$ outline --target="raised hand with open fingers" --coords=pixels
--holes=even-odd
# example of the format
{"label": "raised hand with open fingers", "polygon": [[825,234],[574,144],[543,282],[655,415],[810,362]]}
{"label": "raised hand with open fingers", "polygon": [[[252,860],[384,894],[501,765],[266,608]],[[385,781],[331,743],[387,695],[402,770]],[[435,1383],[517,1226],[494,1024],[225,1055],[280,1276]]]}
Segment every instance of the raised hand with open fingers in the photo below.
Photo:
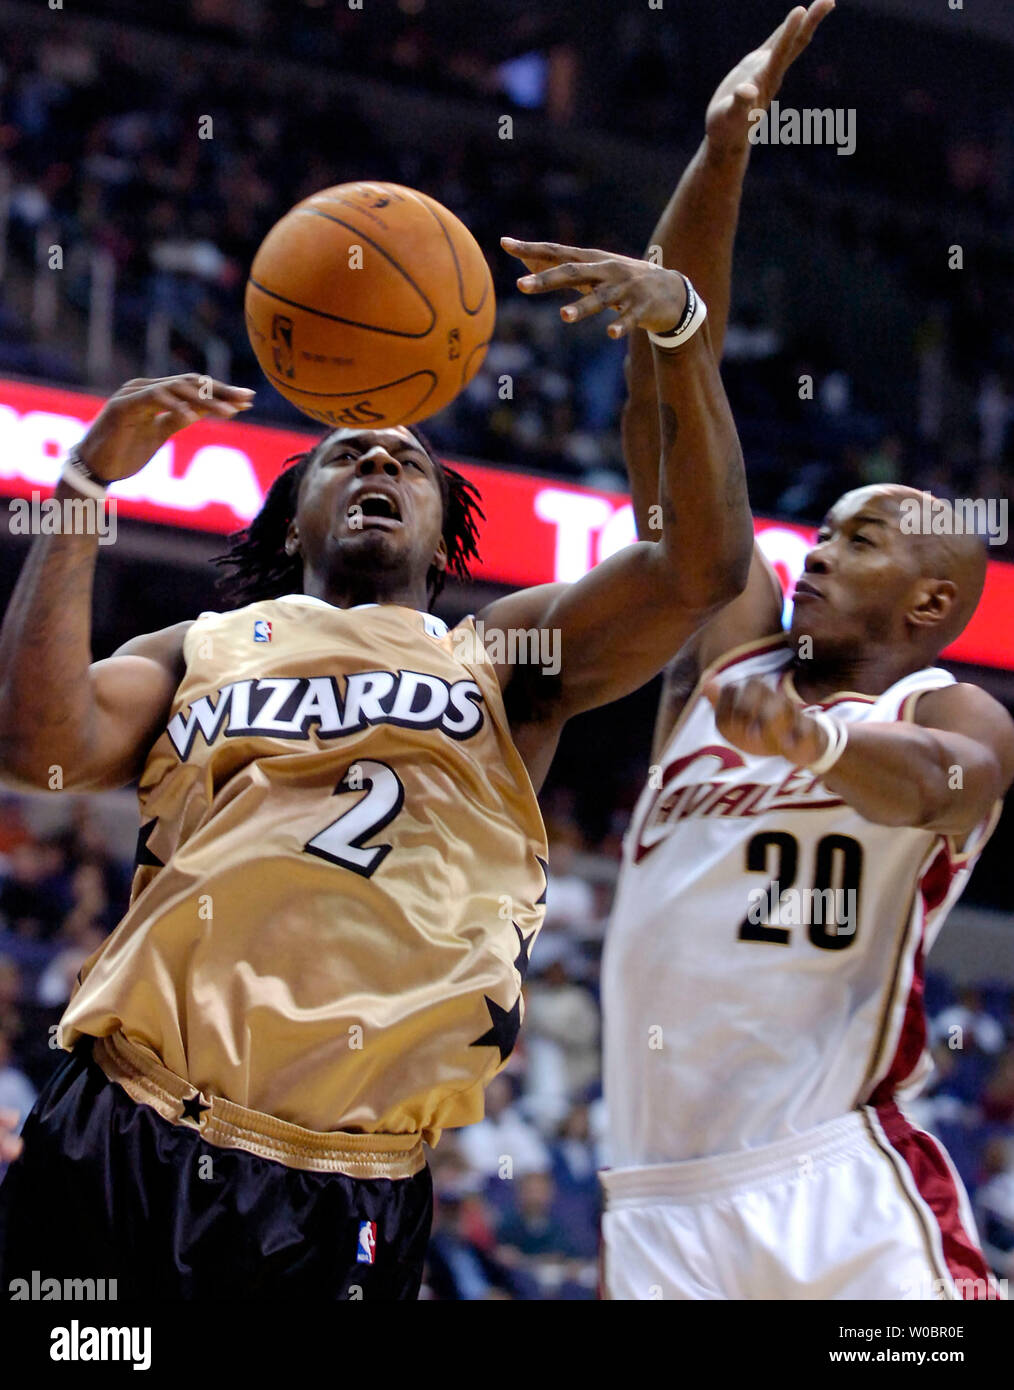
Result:
{"label": "raised hand with open fingers", "polygon": [[518,279],[519,288],[526,294],[539,294],[559,290],[575,290],[583,296],[560,310],[564,322],[574,323],[611,307],[619,316],[608,328],[609,335],[618,340],[636,328],[664,334],[678,324],[687,306],[686,283],[680,274],[646,261],[601,251],[546,243],[528,243],[504,237],[501,242],[503,248],[527,265],[541,262],[547,267]]}
{"label": "raised hand with open fingers", "polygon": [[744,57],[726,76],[715,91],[707,110],[706,128],[709,144],[717,151],[743,150],[748,147],[751,111],[768,108],[780,89],[788,70],[810,43],[818,27],[835,7],[835,0],[816,0],[807,7],[797,5],[762,45]]}
{"label": "raised hand with open fingers", "polygon": [[205,417],[228,419],[252,406],[255,393],[249,389],[227,385],[195,372],[156,379],[133,379],[125,383],[106,403],[78,446],[78,452],[91,471],[104,481],[112,482],[135,475],[174,433]]}

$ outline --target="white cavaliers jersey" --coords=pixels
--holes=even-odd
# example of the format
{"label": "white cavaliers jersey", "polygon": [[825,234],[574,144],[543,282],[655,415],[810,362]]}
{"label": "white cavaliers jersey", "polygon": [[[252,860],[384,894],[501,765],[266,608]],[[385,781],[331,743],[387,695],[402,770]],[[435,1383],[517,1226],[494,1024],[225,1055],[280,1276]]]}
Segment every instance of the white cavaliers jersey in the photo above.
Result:
{"label": "white cavaliers jersey", "polygon": [[[705,681],[739,682],[754,676],[794,692],[788,668],[793,656],[783,635],[731,653],[705,673],[683,712],[632,817],[603,966],[604,1067],[611,1165],[621,1167],[673,1162],[756,1148],[809,1130],[864,1104],[915,1093],[930,1072],[922,1004],[924,960],[946,914],[962,890],[997,817],[996,812],[961,844],[934,831],[874,825],[824,787],[815,775],[776,756],[752,756],[732,746],[719,734],[711,704],[700,693]],[[953,683],[950,673],[934,668],[913,672],[878,697],[843,692],[807,709],[829,709],[847,723],[911,720],[918,694]]]}

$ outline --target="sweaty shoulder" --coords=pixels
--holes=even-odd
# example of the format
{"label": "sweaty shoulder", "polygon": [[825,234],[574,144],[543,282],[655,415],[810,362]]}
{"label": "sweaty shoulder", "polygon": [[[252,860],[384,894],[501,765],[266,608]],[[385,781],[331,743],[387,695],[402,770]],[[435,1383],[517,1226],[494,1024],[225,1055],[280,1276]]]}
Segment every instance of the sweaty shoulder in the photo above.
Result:
{"label": "sweaty shoulder", "polygon": [[939,729],[961,734],[987,746],[993,751],[1002,769],[1004,790],[1014,781],[1014,721],[1002,704],[979,687],[969,683],[956,683],[922,693],[914,707],[913,721],[922,727]]}

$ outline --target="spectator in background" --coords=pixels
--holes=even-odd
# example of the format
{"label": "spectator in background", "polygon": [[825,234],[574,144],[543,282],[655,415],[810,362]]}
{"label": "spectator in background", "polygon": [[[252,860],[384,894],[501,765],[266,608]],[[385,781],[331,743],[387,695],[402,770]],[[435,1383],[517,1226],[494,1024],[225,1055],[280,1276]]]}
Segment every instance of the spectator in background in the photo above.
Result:
{"label": "spectator in background", "polygon": [[467,1231],[467,1206],[464,1194],[452,1186],[435,1193],[433,1229],[428,1250],[424,1288],[433,1299],[441,1301],[487,1301],[513,1298],[517,1284],[510,1271],[492,1254],[481,1246]]}
{"label": "spectator in background", "polygon": [[547,816],[547,830],[550,847],[550,861],[546,897],[546,913],[542,936],[537,950],[541,959],[544,954],[543,947],[546,931],[587,935],[589,925],[597,919],[595,894],[591,884],[577,872],[576,859],[584,846],[580,833],[574,820]]}
{"label": "spectator in background", "polygon": [[933,1040],[947,1043],[952,1049],[962,1051],[971,1050],[988,1055],[995,1055],[1003,1051],[1005,1039],[1002,1025],[983,1007],[978,990],[964,987],[960,993],[957,1003],[945,1009],[933,1019],[930,1028],[930,1035]]}
{"label": "spectator in background", "polygon": [[24,1121],[35,1103],[36,1092],[30,1081],[14,1063],[12,1040],[6,1028],[0,1026],[0,1111],[7,1111],[17,1116],[16,1120],[11,1122],[11,1127],[19,1133]]}
{"label": "spectator in background", "polygon": [[860,474],[863,485],[871,486],[898,483],[905,474],[905,470],[902,441],[895,435],[886,435],[876,445],[863,456],[860,462]]}
{"label": "spectator in background", "polygon": [[22,811],[22,802],[16,797],[0,797],[0,856],[7,856],[16,848],[28,842],[31,838],[31,833],[25,823]]}
{"label": "spectator in background", "polygon": [[531,1173],[519,1181],[517,1188],[517,1208],[503,1216],[498,1229],[497,1257],[504,1267],[517,1270],[522,1266],[534,1273],[537,1289],[530,1297],[580,1298],[590,1296],[589,1283],[582,1288],[581,1273],[594,1271],[594,1264],[582,1266],[579,1249],[569,1229],[558,1216],[555,1184],[550,1173]]}
{"label": "spectator in background", "polygon": [[557,1188],[556,1214],[568,1231],[570,1243],[575,1252],[585,1257],[594,1258],[598,1251],[600,1194],[597,1172],[601,1164],[597,1146],[592,1138],[588,1106],[580,1102],[574,1105],[561,1125],[559,1134],[551,1147],[552,1174]]}
{"label": "spectator in background", "polygon": [[8,957],[0,956],[0,1028],[10,1033],[16,1033],[19,1025],[18,1005],[22,997],[22,986],[20,970],[16,962]]}
{"label": "spectator in background", "polygon": [[11,1110],[0,1110],[0,1166],[12,1161],[20,1154],[22,1145],[18,1133],[20,1123],[18,1112]]}
{"label": "spectator in background", "polygon": [[987,1145],[984,1155],[985,1180],[976,1192],[974,1202],[976,1222],[983,1245],[983,1251],[996,1273],[1002,1278],[1014,1278],[1014,1142],[1009,1138],[994,1137]]}
{"label": "spectator in background", "polygon": [[86,961],[101,945],[107,934],[106,926],[81,907],[76,907],[67,918],[61,936],[68,944],[47,966],[40,977],[36,992],[36,1003],[45,1008],[60,1008],[68,1002],[79,972]]}
{"label": "spectator in background", "polygon": [[589,990],[572,979],[580,964],[580,954],[566,938],[543,932],[538,945],[537,961],[533,961],[532,972],[538,967],[538,977],[529,980],[525,990],[528,1070],[526,1105],[538,1124],[547,1132],[553,1131],[569,1112],[572,1097],[585,1094],[599,1080],[601,1064],[599,1047],[600,1025],[599,1009]]}
{"label": "spectator in background", "polygon": [[27,937],[49,939],[57,932],[67,906],[66,886],[62,879],[64,857],[59,845],[51,841],[38,842],[30,840],[14,847],[8,856],[6,873],[0,891],[0,912],[10,930]]}
{"label": "spectator in background", "polygon": [[[462,1129],[457,1135],[458,1151],[471,1170],[483,1179],[517,1178],[532,1172],[546,1172],[550,1165],[549,1153],[537,1130],[521,1116],[514,1103],[514,1086],[510,1077],[502,1072],[490,1082],[485,1094],[485,1118],[478,1123]],[[504,1159],[510,1159],[509,1170],[504,1172]]]}
{"label": "spectator in background", "polygon": [[498,1229],[498,1245],[528,1256],[557,1255],[571,1256],[575,1253],[568,1232],[555,1217],[553,1209],[556,1192],[552,1175],[545,1172],[533,1172],[521,1177],[517,1184],[518,1202],[516,1211],[503,1219]]}
{"label": "spectator in background", "polygon": [[1007,1050],[999,1059],[986,1082],[982,1097],[982,1113],[985,1120],[992,1125],[1014,1126],[1014,1048]]}
{"label": "spectator in background", "polygon": [[981,1117],[979,1106],[969,1094],[969,1087],[962,1084],[959,1074],[959,1053],[949,1048],[945,1041],[937,1041],[931,1048],[934,1070],[926,1090],[911,1100],[906,1108],[918,1125],[935,1133],[944,1125],[969,1127],[979,1122]]}

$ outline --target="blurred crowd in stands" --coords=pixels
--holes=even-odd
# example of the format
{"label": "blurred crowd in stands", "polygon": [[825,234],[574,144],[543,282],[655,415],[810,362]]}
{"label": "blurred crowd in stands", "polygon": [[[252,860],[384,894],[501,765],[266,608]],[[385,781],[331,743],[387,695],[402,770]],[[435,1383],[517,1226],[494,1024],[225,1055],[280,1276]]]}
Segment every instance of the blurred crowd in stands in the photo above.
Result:
{"label": "blurred crowd in stands", "polygon": [[[598,46],[549,30],[531,39],[553,63],[506,66],[496,55],[495,24],[447,45],[435,10],[409,3],[371,21],[341,6],[284,7],[264,1],[244,7],[196,0],[162,25],[192,36],[157,82],[139,59],[141,38],[126,29],[107,45],[80,36],[62,19],[42,43],[7,27],[0,64],[0,160],[9,170],[11,261],[30,265],[42,230],[64,249],[63,289],[83,313],[89,299],[91,248],[103,247],[116,263],[116,337],[140,358],[154,314],[169,319],[171,370],[206,370],[208,341],[224,347],[233,380],[258,384],[261,419],[300,420],[261,378],[246,340],[241,301],[247,268],[264,233],[295,201],[327,185],[366,175],[424,187],[462,216],[491,257],[501,306],[496,340],[477,382],[428,427],[437,443],[451,452],[569,476],[597,486],[624,486],[618,427],[624,348],[604,338],[599,322],[563,327],[556,302],[524,300],[513,288],[517,268],[497,247],[502,232],[641,253],[646,236],[700,130],[706,100],[720,73],[689,59],[695,51],[737,54],[726,18],[694,5],[681,27],[678,13],[594,17],[611,28],[607,72]],[[872,38],[895,32],[888,20],[835,16],[835,37],[792,77],[799,104],[858,107],[858,144],[848,160],[818,148],[755,152],[757,190],[747,196],[726,375],[747,453],[756,508],[813,521],[847,485],[902,479],[953,496],[1010,498],[1014,437],[1014,262],[1007,233],[1014,211],[1014,101],[983,109],[980,83],[954,84],[955,65],[974,71],[979,51],[912,29],[919,60],[901,91],[883,91],[886,58]],[[331,91],[316,62],[338,72],[485,104],[490,120],[449,145],[373,118],[369,97]],[[40,340],[6,299],[0,303],[0,369],[80,382],[82,364],[64,342]],[[593,142],[565,154],[556,135],[579,119],[630,142],[630,187],[603,173]],[[539,139],[497,140],[496,113],[528,106],[546,115]],[[281,78],[266,52],[306,63],[305,79]],[[555,99],[552,67],[569,50],[571,79]],[[227,38],[246,59],[223,68],[216,45]],[[114,0],[96,12],[157,24]],[[760,36],[743,15],[730,22],[746,47]],[[815,290],[831,285],[839,296],[832,308]],[[200,120],[211,115],[213,138],[199,139]],[[949,267],[952,242],[961,246],[961,269]],[[993,554],[1014,556],[1014,538]],[[687,80],[668,81],[674,62]]]}
{"label": "blurred crowd in stands", "polygon": [[[591,1299],[596,1297],[599,1201],[596,1172],[607,1160],[600,1078],[599,958],[612,889],[608,864],[586,855],[573,823],[549,817],[552,858],[546,925],[534,950],[525,988],[526,1019],[515,1053],[487,1091],[485,1119],[466,1130],[446,1131],[431,1156],[436,1196],[436,1212],[424,1296],[439,1300],[532,1299]],[[69,799],[66,822],[42,834],[32,828],[33,802],[10,794],[0,798],[0,1106],[24,1117],[59,1057],[54,1030],[81,966],[115,924],[125,907],[132,866],[115,852],[88,797]],[[968,1188],[988,1255],[997,1275],[1014,1278],[1014,990],[993,985],[959,991],[932,974],[926,983],[931,1040],[938,1071],[929,1091],[911,1107],[914,1119],[943,1138]]]}

